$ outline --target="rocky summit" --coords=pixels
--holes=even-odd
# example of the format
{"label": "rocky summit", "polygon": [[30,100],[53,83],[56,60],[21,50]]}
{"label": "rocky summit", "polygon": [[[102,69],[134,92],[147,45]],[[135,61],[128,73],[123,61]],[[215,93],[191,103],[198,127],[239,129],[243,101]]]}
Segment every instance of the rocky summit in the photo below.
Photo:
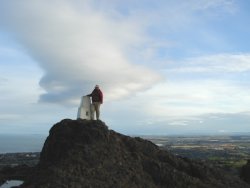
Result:
{"label": "rocky summit", "polygon": [[92,120],[75,120],[65,119],[53,126],[45,143],[40,156],[40,161],[26,182],[20,187],[27,188],[212,188],[246,188],[250,186],[238,178],[231,175],[226,172],[207,164],[175,156],[168,152],[160,149],[150,141],[144,140],[138,137],[129,137],[108,129],[104,122]]}

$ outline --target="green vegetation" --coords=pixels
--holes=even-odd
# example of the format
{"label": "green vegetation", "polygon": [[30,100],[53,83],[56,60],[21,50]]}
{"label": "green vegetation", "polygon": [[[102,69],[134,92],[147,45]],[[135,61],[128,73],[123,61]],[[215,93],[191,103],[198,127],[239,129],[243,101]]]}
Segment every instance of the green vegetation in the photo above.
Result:
{"label": "green vegetation", "polygon": [[[172,152],[173,153],[180,156],[209,162],[221,168],[227,169],[229,171],[233,173],[239,173],[239,169],[246,164],[248,159],[250,159],[250,136],[243,135],[245,136],[209,136],[179,137],[161,137],[160,141],[162,148]],[[158,142],[157,137],[152,138],[146,138],[157,144]]]}

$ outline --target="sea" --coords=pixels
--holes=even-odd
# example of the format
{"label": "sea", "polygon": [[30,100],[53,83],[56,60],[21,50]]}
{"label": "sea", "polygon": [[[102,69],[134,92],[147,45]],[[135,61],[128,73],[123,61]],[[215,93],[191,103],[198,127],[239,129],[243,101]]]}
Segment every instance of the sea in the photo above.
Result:
{"label": "sea", "polygon": [[0,154],[7,153],[34,152],[40,152],[47,137],[47,135],[33,134],[0,134]]}
{"label": "sea", "polygon": [[[0,134],[0,154],[9,153],[15,153],[34,152],[41,152],[42,148],[47,137],[47,135],[35,134]],[[23,182],[24,181],[16,180],[9,180],[4,183],[5,184],[0,185],[0,188],[10,188],[14,186],[18,186],[22,184]]]}

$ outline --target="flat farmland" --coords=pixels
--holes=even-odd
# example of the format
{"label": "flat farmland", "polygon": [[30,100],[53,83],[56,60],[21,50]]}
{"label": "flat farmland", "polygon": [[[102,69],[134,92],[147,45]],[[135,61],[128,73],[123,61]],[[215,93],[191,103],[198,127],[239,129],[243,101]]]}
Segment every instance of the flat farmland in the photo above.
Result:
{"label": "flat farmland", "polygon": [[234,136],[222,135],[216,136],[144,136],[143,138],[151,141],[160,147],[164,150],[168,150],[174,154],[182,157],[186,157],[192,159],[199,160],[212,163],[217,166],[225,169],[235,174],[239,173],[239,169],[245,164],[250,157],[250,135],[238,135]]}

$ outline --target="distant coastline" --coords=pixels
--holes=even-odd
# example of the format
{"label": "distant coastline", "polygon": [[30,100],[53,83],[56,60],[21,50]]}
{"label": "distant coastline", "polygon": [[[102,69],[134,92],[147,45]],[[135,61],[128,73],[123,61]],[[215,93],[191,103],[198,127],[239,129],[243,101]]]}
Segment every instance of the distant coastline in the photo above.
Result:
{"label": "distant coastline", "polygon": [[40,152],[42,148],[47,135],[33,134],[0,134],[0,153],[10,153],[29,152]]}
{"label": "distant coastline", "polygon": [[[47,135],[43,134],[1,134],[0,132],[0,154],[9,153],[14,153],[35,152],[41,152],[44,143],[47,137]],[[156,139],[160,139],[161,137],[165,138],[169,137],[172,138],[177,137],[175,138],[182,137],[197,137],[197,138],[201,136],[204,137],[208,137],[229,136],[250,136],[249,132],[243,133],[245,132],[236,132],[238,133],[222,134],[191,134],[161,135],[131,135],[129,136],[136,137],[140,137],[153,141]]]}

